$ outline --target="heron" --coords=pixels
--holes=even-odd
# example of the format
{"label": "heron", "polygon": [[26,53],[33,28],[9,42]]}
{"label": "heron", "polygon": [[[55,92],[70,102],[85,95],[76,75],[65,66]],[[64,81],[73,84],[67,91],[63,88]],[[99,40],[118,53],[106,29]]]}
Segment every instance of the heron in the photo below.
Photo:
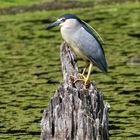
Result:
{"label": "heron", "polygon": [[[86,62],[86,65],[81,74],[80,79],[84,81],[85,88],[87,86],[88,82],[91,72],[93,66],[95,66],[99,68],[103,73],[107,73],[107,63],[103,47],[102,46],[102,39],[95,29],[93,28],[87,23],[83,20],[82,20],[77,16],[73,14],[65,14],[61,16],[60,16],[56,21],[50,24],[46,27],[43,28],[47,30],[50,29],[56,26],[60,26],[61,35],[63,39],[68,45],[75,54],[81,58]],[[85,77],[85,73],[88,68],[88,70],[87,74]]]}

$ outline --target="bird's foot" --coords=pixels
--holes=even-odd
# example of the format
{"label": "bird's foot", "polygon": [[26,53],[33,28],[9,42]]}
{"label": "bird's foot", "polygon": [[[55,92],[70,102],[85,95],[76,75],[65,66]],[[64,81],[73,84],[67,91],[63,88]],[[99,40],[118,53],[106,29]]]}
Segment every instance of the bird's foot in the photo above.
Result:
{"label": "bird's foot", "polygon": [[[79,81],[83,81],[84,85],[84,89],[87,89],[89,87],[89,83],[88,78],[83,75],[84,74],[79,73],[78,76],[78,78],[73,81],[74,84]],[[72,77],[74,78],[73,75]]]}
{"label": "bird's foot", "polygon": [[72,83],[75,83],[81,79],[85,79],[86,78],[83,74],[79,73],[78,74],[78,78],[74,77],[76,76],[70,75],[70,79],[74,82]]}
{"label": "bird's foot", "polygon": [[85,79],[86,78],[84,74],[82,73],[78,73],[78,79]]}

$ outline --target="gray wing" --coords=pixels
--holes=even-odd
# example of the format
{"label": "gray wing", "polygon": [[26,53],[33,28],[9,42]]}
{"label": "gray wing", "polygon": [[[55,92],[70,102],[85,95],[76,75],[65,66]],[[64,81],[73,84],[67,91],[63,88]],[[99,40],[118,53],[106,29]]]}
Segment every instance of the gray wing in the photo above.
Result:
{"label": "gray wing", "polygon": [[83,54],[87,56],[90,61],[95,65],[102,71],[105,73],[107,72],[107,65],[105,57],[103,48],[102,48],[101,44],[97,38],[95,37],[84,29],[86,28],[82,27],[73,35],[73,40],[76,46],[81,50]]}
{"label": "gray wing", "polygon": [[103,40],[96,30],[90,26],[90,25],[83,21],[80,21],[82,25],[82,27],[94,37],[96,38],[96,39],[99,43],[100,44],[104,43],[103,42]]}

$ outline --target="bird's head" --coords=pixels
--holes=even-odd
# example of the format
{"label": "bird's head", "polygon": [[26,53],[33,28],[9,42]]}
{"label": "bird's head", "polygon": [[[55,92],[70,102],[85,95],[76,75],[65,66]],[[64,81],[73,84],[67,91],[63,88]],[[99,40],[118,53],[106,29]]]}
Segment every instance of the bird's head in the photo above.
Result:
{"label": "bird's head", "polygon": [[48,25],[48,26],[42,29],[47,29],[45,30],[50,29],[57,26],[63,27],[67,27],[70,28],[71,26],[71,28],[78,25],[78,24],[80,20],[78,17],[72,14],[65,14],[61,16],[56,20],[56,21]]}

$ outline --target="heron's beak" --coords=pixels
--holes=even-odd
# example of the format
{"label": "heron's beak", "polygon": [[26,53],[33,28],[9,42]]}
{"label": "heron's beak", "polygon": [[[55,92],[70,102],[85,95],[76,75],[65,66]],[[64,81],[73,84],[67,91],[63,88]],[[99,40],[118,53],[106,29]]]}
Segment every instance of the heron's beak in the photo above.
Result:
{"label": "heron's beak", "polygon": [[61,23],[60,21],[56,21],[50,24],[46,27],[45,27],[41,29],[47,30],[57,26]]}

